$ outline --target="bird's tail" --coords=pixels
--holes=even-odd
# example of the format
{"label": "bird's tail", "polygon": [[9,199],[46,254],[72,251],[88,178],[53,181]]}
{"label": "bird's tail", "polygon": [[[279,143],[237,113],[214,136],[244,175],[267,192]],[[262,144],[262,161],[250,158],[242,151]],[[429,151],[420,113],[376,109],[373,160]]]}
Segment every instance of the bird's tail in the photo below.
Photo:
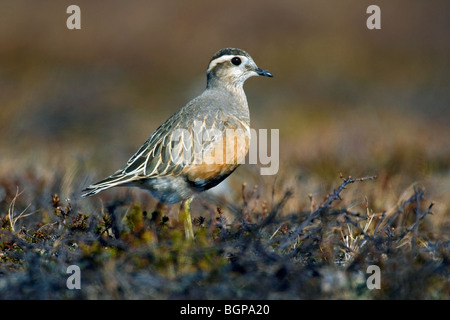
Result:
{"label": "bird's tail", "polygon": [[130,184],[136,180],[136,176],[128,175],[124,174],[121,170],[108,177],[96,183],[90,185],[83,190],[82,191],[87,193],[82,194],[81,197],[88,197],[99,193],[100,192],[113,187],[121,186],[125,186]]}

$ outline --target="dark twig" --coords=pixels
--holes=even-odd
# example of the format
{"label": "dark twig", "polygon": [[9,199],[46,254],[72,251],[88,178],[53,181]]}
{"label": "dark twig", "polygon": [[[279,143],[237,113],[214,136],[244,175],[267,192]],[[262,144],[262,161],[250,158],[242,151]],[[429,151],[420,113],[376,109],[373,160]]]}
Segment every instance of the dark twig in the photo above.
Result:
{"label": "dark twig", "polygon": [[378,234],[378,230],[380,226],[383,222],[386,216],[386,212],[384,211],[383,210],[382,215],[375,228],[374,232],[374,236],[376,236]]}
{"label": "dark twig", "polygon": [[263,220],[259,226],[260,231],[261,230],[266,226],[270,224],[274,220],[276,216],[281,210],[283,208],[287,201],[292,195],[292,191],[288,190],[289,191],[286,191],[283,197],[273,208],[267,217]]}
{"label": "dark twig", "polygon": [[414,194],[407,200],[403,202],[400,206],[392,215],[388,220],[386,223],[385,228],[389,228],[397,218],[400,214],[404,213],[406,206],[415,202],[419,200],[423,199],[424,193],[423,189],[419,189],[419,190],[414,189]]}
{"label": "dark twig", "polygon": [[417,237],[418,231],[418,227],[421,220],[423,220],[426,215],[431,214],[432,214],[431,209],[435,203],[431,203],[425,212],[421,212],[416,207],[416,220],[411,226],[407,227],[405,231],[400,235],[398,241],[397,239],[396,243],[399,243],[406,235],[412,231],[414,231],[412,239],[412,244],[414,247]]}
{"label": "dark twig", "polygon": [[369,176],[358,178],[353,178],[349,177],[344,179],[341,173],[341,178],[343,181],[341,185],[329,195],[325,202],[320,205],[318,209],[313,212],[307,219],[303,221],[301,225],[295,229],[289,237],[278,247],[282,250],[293,243],[307,225],[309,225],[318,215],[322,214],[325,210],[329,208],[333,201],[338,200],[342,200],[340,194],[346,187],[349,184],[357,182],[361,182],[367,180],[372,180],[376,178],[376,176]]}

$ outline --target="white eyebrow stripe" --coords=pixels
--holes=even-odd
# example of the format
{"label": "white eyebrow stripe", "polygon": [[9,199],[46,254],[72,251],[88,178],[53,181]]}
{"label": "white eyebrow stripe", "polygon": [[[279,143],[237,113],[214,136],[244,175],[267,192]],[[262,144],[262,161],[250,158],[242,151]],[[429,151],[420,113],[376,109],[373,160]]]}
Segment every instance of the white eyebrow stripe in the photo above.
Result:
{"label": "white eyebrow stripe", "polygon": [[207,72],[210,72],[210,70],[214,69],[216,65],[224,62],[230,60],[234,57],[238,57],[242,59],[241,60],[247,59],[247,57],[239,55],[223,55],[211,61],[207,70]]}

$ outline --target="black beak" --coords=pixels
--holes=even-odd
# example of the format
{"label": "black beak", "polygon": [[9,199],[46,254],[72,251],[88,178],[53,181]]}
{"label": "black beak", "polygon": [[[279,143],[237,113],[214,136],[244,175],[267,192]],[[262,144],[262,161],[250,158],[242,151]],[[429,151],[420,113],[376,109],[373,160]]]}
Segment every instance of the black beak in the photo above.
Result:
{"label": "black beak", "polygon": [[254,71],[259,75],[269,77],[273,77],[273,75],[269,72],[265,70],[263,70],[259,68],[258,68]]}

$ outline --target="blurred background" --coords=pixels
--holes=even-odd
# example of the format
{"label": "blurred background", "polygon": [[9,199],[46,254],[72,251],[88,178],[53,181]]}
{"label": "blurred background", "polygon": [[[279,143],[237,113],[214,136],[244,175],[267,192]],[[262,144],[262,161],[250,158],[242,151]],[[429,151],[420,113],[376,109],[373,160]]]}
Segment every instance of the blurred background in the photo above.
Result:
{"label": "blurred background", "polygon": [[[60,193],[63,198],[79,194],[80,188],[110,174],[121,167],[159,125],[188,101],[202,92],[206,83],[205,71],[210,58],[219,49],[230,46],[241,48],[250,53],[258,65],[274,74],[274,79],[251,78],[245,86],[250,108],[253,129],[280,129],[280,170],[277,176],[261,177],[257,166],[243,165],[229,182],[259,184],[263,194],[293,186],[298,191],[290,208],[299,208],[308,203],[308,194],[322,195],[339,182],[339,171],[351,176],[378,175],[375,189],[384,191],[382,200],[375,196],[370,206],[382,208],[396,203],[403,192],[414,183],[425,184],[440,213],[447,216],[450,190],[450,18],[450,2],[444,0],[352,1],[295,0],[161,1],[50,1],[0,0],[0,157],[0,175],[4,190],[0,198],[5,204],[14,188],[5,184],[15,181],[34,200],[33,192]],[[66,9],[71,3],[81,7],[81,30],[68,30]],[[368,30],[366,9],[371,3],[381,7],[381,30]]]}

